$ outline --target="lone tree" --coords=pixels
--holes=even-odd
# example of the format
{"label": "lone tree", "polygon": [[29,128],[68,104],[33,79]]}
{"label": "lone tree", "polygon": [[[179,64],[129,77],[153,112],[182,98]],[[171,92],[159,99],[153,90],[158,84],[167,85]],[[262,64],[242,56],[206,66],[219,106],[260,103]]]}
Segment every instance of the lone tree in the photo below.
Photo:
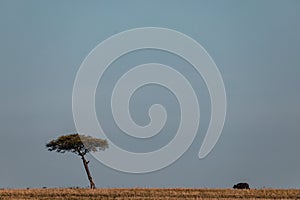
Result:
{"label": "lone tree", "polygon": [[81,157],[87,175],[90,183],[90,187],[91,189],[95,189],[95,183],[94,183],[88,166],[89,162],[89,161],[86,160],[85,155],[90,152],[94,152],[102,150],[104,150],[108,148],[108,144],[106,140],[95,138],[88,136],[76,134],[71,134],[69,135],[65,135],[53,140],[46,144],[46,148],[47,147],[49,151],[55,151],[60,153],[71,152],[76,154]]}

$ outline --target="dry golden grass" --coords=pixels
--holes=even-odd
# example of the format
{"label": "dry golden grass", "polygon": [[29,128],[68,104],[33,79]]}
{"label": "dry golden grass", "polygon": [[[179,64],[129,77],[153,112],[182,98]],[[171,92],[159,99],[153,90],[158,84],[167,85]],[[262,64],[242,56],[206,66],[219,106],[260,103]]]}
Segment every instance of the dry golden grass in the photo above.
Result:
{"label": "dry golden grass", "polygon": [[259,200],[268,199],[300,199],[300,190],[292,189],[257,189],[245,190],[223,189],[198,189],[176,188],[165,189],[147,188],[134,188],[130,189],[97,189],[93,190],[89,189],[4,189],[0,190],[0,200],[5,200],[9,199],[18,200],[34,199],[49,200],[64,200],[62,199],[79,200],[114,199],[118,200],[125,199],[133,200],[150,199],[156,200],[165,199],[202,199],[206,200],[221,199],[261,199]]}

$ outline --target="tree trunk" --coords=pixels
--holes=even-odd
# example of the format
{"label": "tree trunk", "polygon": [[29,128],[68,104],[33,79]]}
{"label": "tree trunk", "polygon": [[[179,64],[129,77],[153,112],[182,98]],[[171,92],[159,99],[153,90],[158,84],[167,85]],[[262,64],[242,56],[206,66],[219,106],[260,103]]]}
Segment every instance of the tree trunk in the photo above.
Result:
{"label": "tree trunk", "polygon": [[86,172],[90,183],[90,187],[91,189],[95,189],[95,183],[94,183],[91,175],[89,170],[88,163],[89,165],[89,161],[86,160],[84,156],[82,156],[82,158],[84,166]]}

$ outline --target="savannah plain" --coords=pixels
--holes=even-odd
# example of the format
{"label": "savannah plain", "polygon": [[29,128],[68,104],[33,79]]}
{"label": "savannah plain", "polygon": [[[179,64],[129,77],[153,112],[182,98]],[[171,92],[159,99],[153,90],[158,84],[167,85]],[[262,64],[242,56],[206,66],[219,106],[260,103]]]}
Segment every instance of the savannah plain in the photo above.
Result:
{"label": "savannah plain", "polygon": [[115,189],[74,189],[71,188],[67,189],[0,189],[0,200],[25,200],[29,199],[38,200],[65,200],[63,199],[72,200],[108,200],[112,199],[117,200],[125,199],[132,200],[139,200],[146,199],[150,200],[179,199],[197,199],[210,200],[221,199],[225,200],[234,199],[258,199],[262,200],[269,199],[300,199],[300,190],[296,189],[252,189],[248,190],[222,189],[199,189],[177,188],[164,189],[148,188]]}

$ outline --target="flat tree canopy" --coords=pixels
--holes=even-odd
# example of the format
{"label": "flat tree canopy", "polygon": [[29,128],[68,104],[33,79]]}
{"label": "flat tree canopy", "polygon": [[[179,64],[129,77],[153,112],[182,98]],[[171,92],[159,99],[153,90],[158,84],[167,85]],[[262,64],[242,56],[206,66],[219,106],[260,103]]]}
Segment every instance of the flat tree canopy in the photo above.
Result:
{"label": "flat tree canopy", "polygon": [[102,150],[104,150],[108,148],[108,144],[106,140],[91,137],[91,136],[80,135],[76,133],[76,134],[65,135],[53,140],[46,144],[46,148],[47,147],[49,151],[55,151],[60,153],[64,153],[67,151],[77,154],[81,156],[84,155],[89,152],[94,152]]}

